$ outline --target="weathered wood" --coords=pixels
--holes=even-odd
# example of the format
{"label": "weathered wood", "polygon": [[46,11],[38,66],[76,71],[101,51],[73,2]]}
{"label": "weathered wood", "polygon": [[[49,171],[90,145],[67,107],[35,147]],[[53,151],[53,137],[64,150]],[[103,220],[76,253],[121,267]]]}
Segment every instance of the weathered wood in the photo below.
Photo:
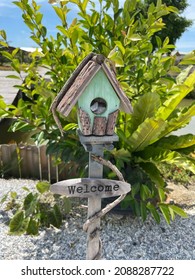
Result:
{"label": "weathered wood", "polygon": [[73,83],[75,79],[83,68],[96,54],[92,52],[93,53],[91,53],[85,57],[74,71],[65,84],[58,95],[57,95],[52,104],[50,109],[53,111],[58,105],[66,93]]}
{"label": "weathered wood", "polygon": [[107,120],[106,117],[96,117],[98,116],[94,117],[93,128],[93,135],[100,136],[101,136],[105,135],[106,129]]}
{"label": "weathered wood", "polygon": [[113,135],[114,133],[114,131],[115,127],[118,114],[118,110],[117,110],[114,112],[109,114],[107,123],[106,132],[107,135]]}
{"label": "weathered wood", "polygon": [[51,191],[56,194],[65,195],[69,197],[101,197],[101,198],[118,196],[122,194],[127,193],[130,191],[130,184],[129,184],[125,182],[114,180],[90,178],[78,178],[76,179],[72,179],[66,180],[59,182],[56,183],[51,186]]}
{"label": "weathered wood", "polygon": [[112,85],[118,96],[120,98],[121,104],[120,103],[121,110],[129,114],[133,112],[133,109],[130,102],[128,98],[123,91],[116,77],[114,72],[110,70],[106,64],[107,63],[103,63],[102,65],[102,69],[103,69],[107,76],[107,77]]}
{"label": "weathered wood", "polygon": [[78,99],[83,92],[84,90],[90,82],[91,80],[101,67],[100,65],[92,61],[89,61],[87,65],[85,65],[76,78],[73,84],[66,93],[57,107],[57,111],[58,111],[64,115],[64,116],[68,116],[68,115],[73,107],[76,103]]}
{"label": "weathered wood", "polygon": [[[69,163],[62,163],[56,167],[55,161],[52,155],[47,155],[46,152],[47,147],[44,145],[39,146],[31,145],[27,145],[19,144],[21,145],[13,144],[2,144],[0,147],[0,167],[2,175],[7,178],[13,177],[16,178],[31,178],[41,180],[46,180],[54,182],[59,180],[63,180],[67,178],[67,174],[70,168]],[[77,171],[75,170],[79,167],[74,163],[72,162],[71,170],[71,174],[69,176],[75,177]]]}
{"label": "weathered wood", "polygon": [[89,144],[93,145],[94,144],[105,144],[103,145],[111,144],[111,143],[119,141],[119,138],[117,134],[114,134],[110,136],[105,135],[100,137],[98,136],[93,136],[95,135],[90,136],[86,136],[82,135],[80,131],[78,130],[79,139],[81,143],[82,144],[84,145]]}
{"label": "weathered wood", "polygon": [[20,167],[21,165],[21,176],[24,177],[33,178],[37,178],[37,174],[39,174],[39,178],[40,178],[39,169],[38,149],[37,146],[33,145],[27,145],[20,144],[19,147],[19,151],[21,162]]}
{"label": "weathered wood", "polygon": [[[76,103],[86,87],[93,78],[100,68],[102,68],[121,101],[121,108],[128,113],[132,113],[132,107],[129,100],[124,93],[119,83],[116,78],[115,73],[107,65],[102,55],[96,55],[92,53],[83,60],[73,73],[73,74],[64,86],[54,101],[51,107],[53,113],[57,108],[57,111],[61,112],[64,116],[68,116],[71,110]],[[101,63],[97,60],[100,58]]]}
{"label": "weathered wood", "polygon": [[42,178],[44,180],[48,180],[49,182],[49,176],[50,178],[48,170],[48,154],[47,156],[46,151],[47,147],[45,145],[41,145],[40,147],[39,145],[39,153],[40,167],[41,165],[40,170],[41,171],[40,178]]}
{"label": "weathered wood", "polygon": [[81,126],[82,134],[88,136],[86,135],[91,135],[92,133],[90,118],[88,114],[88,113],[85,112],[85,111],[80,108],[79,108],[78,112],[79,116],[79,118]]}
{"label": "weathered wood", "polygon": [[[122,194],[116,199],[112,202],[106,205],[106,207],[102,209],[86,221],[84,225],[83,226],[83,230],[86,231],[88,230],[88,228],[97,218],[101,218],[102,217],[117,205],[125,198],[126,194]],[[100,156],[97,156],[93,155],[92,158],[99,163],[110,168],[118,177],[119,180],[123,182],[125,182],[123,175],[118,169],[118,168],[109,161],[104,159]]]}
{"label": "weathered wood", "polygon": [[[87,232],[87,242],[86,259],[92,260],[97,259],[101,259],[101,249],[100,228],[100,219],[101,218],[97,219],[88,227]],[[100,144],[96,144],[92,146],[92,152],[89,153],[89,164],[88,177],[90,178],[94,178],[101,179],[103,175],[103,165],[95,161],[92,157],[93,153],[99,156],[103,156],[104,147]],[[101,210],[101,197],[95,196],[97,197],[89,197],[88,200],[88,208],[87,219],[89,219],[92,217]]]}
{"label": "weathered wood", "polygon": [[17,145],[15,144],[9,144],[11,145],[4,144],[6,145],[1,145],[1,158],[0,160],[2,165],[2,169],[4,176],[10,176],[19,177],[20,173],[19,166],[19,158],[17,150]]}

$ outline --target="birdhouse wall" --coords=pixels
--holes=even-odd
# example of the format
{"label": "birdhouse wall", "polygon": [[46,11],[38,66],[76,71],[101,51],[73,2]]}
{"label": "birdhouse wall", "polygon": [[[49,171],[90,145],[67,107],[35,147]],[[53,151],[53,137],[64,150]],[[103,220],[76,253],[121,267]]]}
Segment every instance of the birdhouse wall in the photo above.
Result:
{"label": "birdhouse wall", "polygon": [[[102,69],[100,69],[87,86],[82,94],[78,100],[78,115],[79,125],[81,132],[85,135],[91,135],[89,134],[98,135],[105,135],[108,124],[111,126],[115,125],[117,115],[117,111],[120,105],[120,100],[107,77]],[[96,100],[101,100],[105,100],[106,108],[102,109],[102,113],[100,108],[100,113],[96,113]],[[113,129],[108,128],[108,131],[112,131]],[[83,129],[83,124],[84,122],[86,125]],[[100,102],[100,107],[103,105]],[[110,132],[111,135],[115,132]]]}

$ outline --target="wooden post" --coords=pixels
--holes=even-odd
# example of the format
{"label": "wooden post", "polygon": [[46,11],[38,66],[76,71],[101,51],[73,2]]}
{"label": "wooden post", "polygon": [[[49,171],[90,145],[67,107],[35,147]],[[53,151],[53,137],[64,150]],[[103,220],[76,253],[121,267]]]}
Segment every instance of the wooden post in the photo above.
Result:
{"label": "wooden post", "polygon": [[[88,211],[87,220],[83,227],[84,231],[87,231],[87,245],[86,260],[97,260],[101,259],[101,249],[102,249],[100,237],[100,218],[121,201],[124,197],[130,190],[130,184],[126,183],[122,175],[116,167],[113,170],[113,166],[110,162],[103,160],[104,149],[112,149],[113,147],[112,143],[119,140],[117,135],[109,136],[98,137],[94,136],[86,136],[82,135],[79,130],[78,134],[81,142],[87,152],[89,152],[89,178],[78,178],[66,180],[52,184],[50,190],[54,193],[62,195],[66,195],[68,197],[88,197]],[[120,180],[113,180],[103,179],[103,164],[109,167],[116,173]],[[101,209],[101,199],[104,197],[112,197],[115,196],[121,196],[115,201],[108,205],[103,209]]]}
{"label": "wooden post", "polygon": [[[101,255],[101,251],[100,230],[100,219],[96,219],[94,223],[89,226],[87,233],[87,248],[86,259],[90,260],[99,259],[100,259]],[[103,157],[103,146],[102,144],[98,144],[96,145],[92,145],[92,152],[89,153],[89,178],[102,178],[103,174],[103,166],[92,159],[92,154]],[[95,214],[101,210],[101,197],[97,196],[93,196],[95,197],[89,197],[88,200],[88,219],[95,215]]]}

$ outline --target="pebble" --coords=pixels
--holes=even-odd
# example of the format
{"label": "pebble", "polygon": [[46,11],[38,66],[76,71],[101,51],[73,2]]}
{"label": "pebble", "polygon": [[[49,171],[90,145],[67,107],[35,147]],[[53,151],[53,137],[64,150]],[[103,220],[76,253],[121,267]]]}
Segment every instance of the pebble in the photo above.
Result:
{"label": "pebble", "polygon": [[[150,215],[144,223],[141,219],[130,215],[117,215],[109,212],[101,221],[101,237],[103,249],[102,259],[115,260],[169,260],[173,259],[178,260],[186,260],[195,259],[195,208],[186,210],[190,216],[184,219],[178,216],[168,226],[162,216],[160,224],[157,224]],[[12,260],[16,259],[25,260],[81,260],[85,259],[86,253],[86,233],[82,231],[82,226],[86,219],[87,212],[84,208],[78,213],[78,208],[66,219],[60,229],[51,228],[41,229],[38,236],[23,235],[19,236],[8,235],[8,213],[3,210],[4,205],[0,205],[0,259]],[[29,180],[20,180],[12,179],[10,180],[0,179],[0,199],[6,193],[11,190],[17,192],[20,196],[24,196],[26,192],[21,187],[26,186],[32,190],[35,186],[37,181]]]}

